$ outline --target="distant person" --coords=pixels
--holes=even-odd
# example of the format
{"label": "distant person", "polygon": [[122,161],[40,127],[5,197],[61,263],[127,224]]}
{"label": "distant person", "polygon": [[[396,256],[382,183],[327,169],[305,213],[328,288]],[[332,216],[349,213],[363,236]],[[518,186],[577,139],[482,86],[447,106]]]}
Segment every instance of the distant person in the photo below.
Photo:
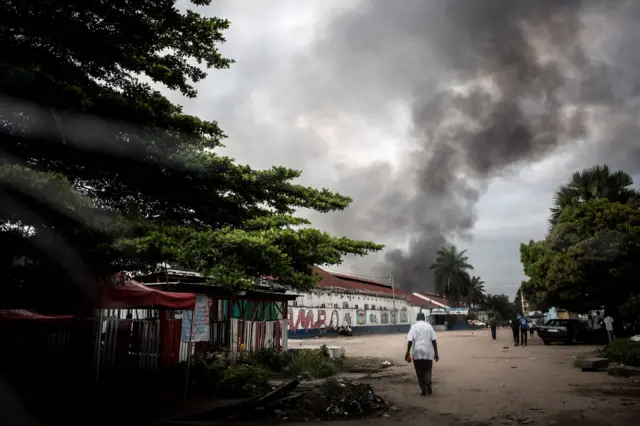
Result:
{"label": "distant person", "polygon": [[493,316],[489,319],[489,325],[491,329],[491,335],[493,340],[496,340],[497,334],[497,325],[496,318],[497,317]]}
{"label": "distant person", "polygon": [[613,326],[614,320],[610,315],[607,315],[604,319],[604,324],[607,332],[609,343],[611,343],[615,338]]}
{"label": "distant person", "polygon": [[513,335],[514,343],[515,346],[519,346],[520,336],[520,325],[519,318],[515,317],[517,318],[512,319],[511,322],[511,326]]}
{"label": "distant person", "polygon": [[534,332],[536,328],[536,323],[532,321],[533,322],[529,323],[529,337],[532,338],[534,337]]}
{"label": "distant person", "polygon": [[602,319],[600,313],[600,311],[596,311],[593,320],[593,329],[596,330],[600,329],[601,327]]}
{"label": "distant person", "polygon": [[407,362],[413,361],[422,396],[428,395],[432,395],[432,373],[433,361],[438,362],[439,360],[436,332],[430,324],[425,321],[425,314],[421,312],[417,314],[417,322],[411,326],[407,337],[408,343],[405,358]]}
{"label": "distant person", "polygon": [[520,338],[520,344],[526,346],[527,346],[527,339],[528,323],[526,318],[523,314],[520,318],[520,327],[521,331]]}

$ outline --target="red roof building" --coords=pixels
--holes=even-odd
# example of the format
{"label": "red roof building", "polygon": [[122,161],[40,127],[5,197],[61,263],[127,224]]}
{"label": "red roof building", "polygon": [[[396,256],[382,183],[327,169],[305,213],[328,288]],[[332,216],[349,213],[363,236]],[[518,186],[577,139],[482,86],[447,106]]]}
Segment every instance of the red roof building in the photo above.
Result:
{"label": "red roof building", "polygon": [[349,275],[325,270],[318,267],[314,267],[314,271],[322,277],[321,281],[317,283],[317,288],[338,288],[391,297],[395,294],[395,297],[408,300],[412,305],[427,309],[440,308],[437,302],[446,299],[437,297],[430,298],[420,297],[413,293],[396,288],[392,288],[391,284],[366,278]]}

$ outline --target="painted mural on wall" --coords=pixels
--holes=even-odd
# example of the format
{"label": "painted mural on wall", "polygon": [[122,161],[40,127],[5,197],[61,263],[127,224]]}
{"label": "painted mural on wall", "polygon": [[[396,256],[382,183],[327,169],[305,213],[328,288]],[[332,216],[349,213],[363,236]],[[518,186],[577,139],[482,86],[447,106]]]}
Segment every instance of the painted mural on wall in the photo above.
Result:
{"label": "painted mural on wall", "polygon": [[408,323],[408,316],[406,311],[400,311],[399,313],[400,319],[400,323],[405,324],[403,323]]}
{"label": "painted mural on wall", "polygon": [[380,316],[380,323],[383,324],[388,324],[389,322],[389,316],[388,312],[382,312]]}
{"label": "painted mural on wall", "polygon": [[321,308],[316,309],[294,308],[289,307],[288,310],[287,320],[288,324],[288,330],[293,332],[300,331],[307,331],[310,329],[318,329],[323,330],[339,328],[339,326],[351,326],[351,316],[349,312],[345,312],[341,322],[339,309],[328,310]]}
{"label": "painted mural on wall", "polygon": [[372,324],[378,324],[378,318],[377,313],[370,313],[369,316],[369,323]]}
{"label": "painted mural on wall", "polygon": [[350,312],[345,312],[344,315],[343,319],[343,323],[339,324],[342,326],[347,326],[351,327],[352,325],[351,315]]}
{"label": "painted mural on wall", "polygon": [[357,320],[359,325],[364,325],[366,321],[366,314],[364,310],[358,310],[357,313]]}

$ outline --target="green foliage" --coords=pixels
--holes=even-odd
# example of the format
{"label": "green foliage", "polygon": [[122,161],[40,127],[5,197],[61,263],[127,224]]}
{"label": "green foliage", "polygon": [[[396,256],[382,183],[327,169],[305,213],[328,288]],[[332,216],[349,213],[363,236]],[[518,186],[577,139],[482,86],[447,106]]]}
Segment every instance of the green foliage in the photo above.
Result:
{"label": "green foliage", "polygon": [[230,286],[246,286],[262,275],[278,276],[284,283],[306,289],[317,280],[310,267],[315,264],[337,264],[345,254],[364,255],[383,247],[369,242],[337,238],[308,227],[308,221],[293,215],[302,208],[326,213],[345,209],[352,199],[329,190],[311,188],[294,183],[301,171],[280,167],[258,171],[215,153],[225,136],[217,123],[185,114],[151,85],[149,81],[192,98],[196,96],[195,84],[206,76],[206,69],[227,69],[233,61],[221,55],[218,48],[230,23],[226,20],[198,15],[197,7],[211,3],[207,0],[191,0],[189,10],[178,9],[176,0],[144,1],[115,0],[30,2],[7,0],[0,5],[0,17],[10,25],[0,26],[3,54],[0,60],[0,142],[2,190],[7,193],[0,211],[0,243],[12,247],[12,256],[3,258],[4,289],[19,287],[27,292],[42,291],[52,276],[69,278],[80,285],[121,270],[150,271],[164,261],[178,261],[205,274],[211,281]]}
{"label": "green foliage", "polygon": [[264,349],[258,350],[249,354],[247,361],[249,364],[263,367],[271,371],[278,373],[284,372],[288,370],[296,355],[289,351],[279,351],[274,348],[266,348]]}
{"label": "green foliage", "polygon": [[[229,363],[223,360],[211,360],[197,359],[192,362],[189,373],[189,383],[190,391],[200,394],[211,394],[215,392],[218,385],[224,376],[224,372],[231,367]],[[184,363],[184,367],[182,370],[179,378],[183,378],[185,373],[186,363]]]}
{"label": "green foliage", "polygon": [[627,366],[640,367],[640,342],[633,342],[627,339],[616,339],[602,350],[603,355],[611,361],[620,363]]}
{"label": "green foliage", "polygon": [[637,281],[640,265],[638,261],[640,253],[640,211],[632,205],[609,201],[605,199],[596,199],[565,208],[552,231],[545,240],[521,245],[521,258],[525,273],[530,279],[522,285],[526,295],[531,294],[540,304],[561,306],[572,311],[580,312],[605,306],[613,314],[632,292],[637,291]]}
{"label": "green foliage", "polygon": [[[278,351],[273,348],[268,348],[244,354],[237,364],[231,364],[227,360],[215,359],[200,359],[193,361],[189,375],[190,390],[200,394],[210,394],[214,393],[221,397],[236,398],[250,397],[266,393],[272,388],[267,381],[277,375],[295,377],[299,377],[303,380],[310,380],[330,377],[342,368],[342,359],[331,359],[327,346],[323,345],[320,349],[294,352],[288,351]],[[184,377],[184,369],[179,377]]]}
{"label": "green foliage", "polygon": [[309,380],[325,378],[329,377],[336,373],[342,366],[342,360],[331,358],[327,348],[324,344],[320,349],[314,350],[306,350],[297,352],[287,370],[291,375],[298,376],[305,380]]}
{"label": "green foliage", "polygon": [[486,295],[484,286],[485,282],[481,280],[481,278],[476,276],[472,276],[465,284],[463,288],[463,294],[466,294],[465,300],[467,304],[470,308],[484,303]]}
{"label": "green foliage", "polygon": [[437,292],[447,297],[450,302],[455,305],[462,301],[467,295],[467,283],[471,281],[468,271],[473,269],[472,265],[468,263],[468,258],[465,254],[466,250],[459,252],[455,246],[448,247],[442,247],[437,253],[436,262],[429,267],[433,270]]}
{"label": "green foliage", "polygon": [[640,321],[640,294],[631,294],[627,299],[620,307],[620,312],[622,319],[631,323],[636,323]]}
{"label": "green foliage", "polygon": [[513,317],[515,313],[515,309],[508,296],[503,294],[494,295],[492,294],[487,294],[482,305],[483,309],[495,315],[496,315],[498,321],[501,321],[509,319]]}
{"label": "green foliage", "polygon": [[272,376],[272,372],[264,368],[243,364],[235,364],[224,370],[223,374],[216,387],[216,394],[228,398],[239,398],[250,397],[264,394],[272,389],[268,381]]}
{"label": "green foliage", "polygon": [[640,207],[640,191],[632,188],[633,180],[631,176],[625,172],[621,171],[612,172],[607,165],[597,166],[574,173],[569,183],[561,186],[555,191],[551,213],[550,223],[553,227],[558,221],[563,211],[569,207],[575,207],[582,203],[593,200],[602,199],[623,204],[628,204],[635,207]]}

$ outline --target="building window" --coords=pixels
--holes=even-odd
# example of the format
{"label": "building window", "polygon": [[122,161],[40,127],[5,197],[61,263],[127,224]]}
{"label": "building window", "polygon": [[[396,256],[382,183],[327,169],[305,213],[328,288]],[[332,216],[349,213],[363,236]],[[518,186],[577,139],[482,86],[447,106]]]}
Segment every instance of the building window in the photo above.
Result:
{"label": "building window", "polygon": [[298,305],[296,300],[295,299],[292,303],[293,308],[294,307],[297,307]]}
{"label": "building window", "polygon": [[321,306],[321,308],[326,308],[326,304],[322,303]]}
{"label": "building window", "polygon": [[339,306],[337,303],[333,305],[334,309],[338,309],[338,305]]}
{"label": "building window", "polygon": [[376,308],[375,304],[374,306],[373,304],[371,307],[372,310],[375,310]]}
{"label": "building window", "polygon": [[365,310],[369,310],[369,304],[365,304],[364,307]]}
{"label": "building window", "polygon": [[349,305],[348,306],[348,302],[343,302],[342,306],[344,309],[348,309]]}
{"label": "building window", "polygon": [[357,303],[355,306],[355,309],[359,309],[359,305]]}

